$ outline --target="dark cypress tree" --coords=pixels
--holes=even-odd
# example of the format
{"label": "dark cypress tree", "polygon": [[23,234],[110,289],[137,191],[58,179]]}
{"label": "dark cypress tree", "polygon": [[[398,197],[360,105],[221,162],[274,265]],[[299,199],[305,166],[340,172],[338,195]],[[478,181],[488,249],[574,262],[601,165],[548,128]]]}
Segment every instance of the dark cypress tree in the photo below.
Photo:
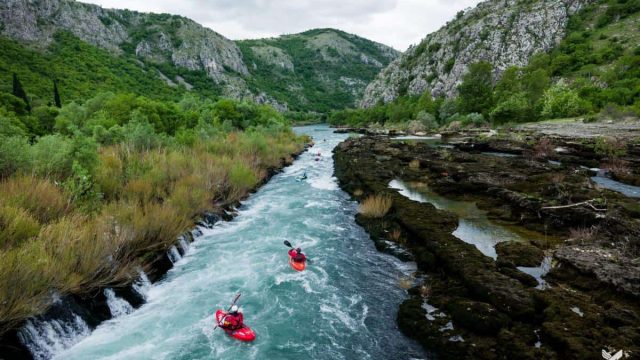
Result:
{"label": "dark cypress tree", "polygon": [[61,108],[61,101],[57,85],[57,81],[55,80],[53,81],[54,89],[54,103],[56,107]]}
{"label": "dark cypress tree", "polygon": [[31,111],[31,107],[27,96],[18,78],[16,73],[13,73],[13,95],[21,99],[25,102],[26,106],[25,109],[29,112]]}

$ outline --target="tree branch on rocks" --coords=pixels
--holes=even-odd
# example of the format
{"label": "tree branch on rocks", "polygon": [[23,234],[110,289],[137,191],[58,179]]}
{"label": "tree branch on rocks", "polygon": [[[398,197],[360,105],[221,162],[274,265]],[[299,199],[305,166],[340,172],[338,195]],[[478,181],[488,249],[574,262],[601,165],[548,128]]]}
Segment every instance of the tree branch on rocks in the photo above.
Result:
{"label": "tree branch on rocks", "polygon": [[591,208],[595,211],[607,211],[607,209],[605,208],[598,208],[592,204],[597,200],[595,199],[591,199],[593,200],[590,200],[573,204],[558,206],[551,206],[543,207],[540,209],[545,210],[549,210],[562,209],[581,206],[585,205]]}

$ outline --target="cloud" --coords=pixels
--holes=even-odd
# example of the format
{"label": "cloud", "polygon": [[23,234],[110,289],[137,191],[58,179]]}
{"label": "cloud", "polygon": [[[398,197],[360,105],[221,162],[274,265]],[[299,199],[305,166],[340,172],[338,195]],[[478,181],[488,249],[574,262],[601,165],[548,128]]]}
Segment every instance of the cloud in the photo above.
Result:
{"label": "cloud", "polygon": [[159,0],[155,1],[133,0],[89,0],[107,8],[125,8],[146,12],[162,12],[186,16],[232,39],[260,38],[300,32],[314,28],[336,28],[404,50],[410,45],[416,43],[429,33],[436,30],[454,16],[456,12],[470,6],[477,4],[480,0],[240,0],[183,0],[179,1]]}

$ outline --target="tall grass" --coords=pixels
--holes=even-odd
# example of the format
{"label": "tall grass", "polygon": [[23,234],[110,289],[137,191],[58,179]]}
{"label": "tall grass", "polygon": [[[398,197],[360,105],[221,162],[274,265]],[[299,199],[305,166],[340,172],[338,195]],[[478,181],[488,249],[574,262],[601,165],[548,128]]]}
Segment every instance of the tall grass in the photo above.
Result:
{"label": "tall grass", "polygon": [[[194,219],[204,211],[213,209],[215,203],[231,203],[247,195],[267,174],[267,169],[278,165],[293,153],[302,149],[306,140],[295,136],[291,131],[270,132],[243,132],[220,133],[212,137],[197,139],[190,145],[162,144],[139,146],[126,143],[104,146],[98,150],[98,163],[91,175],[93,190],[99,193],[98,205],[89,210],[80,203],[82,197],[70,193],[60,170],[67,171],[69,165],[60,154],[65,148],[51,155],[51,165],[44,161],[30,162],[33,169],[26,168],[0,181],[0,305],[0,334],[23,319],[43,311],[50,303],[54,293],[62,294],[90,292],[98,287],[120,283],[134,276],[138,267],[152,255],[169,248],[181,233],[193,226]],[[43,141],[37,152],[41,160],[54,143],[63,141],[56,136]]]}
{"label": "tall grass", "polygon": [[392,200],[389,196],[383,195],[372,195],[363,200],[359,208],[359,213],[366,217],[377,218],[381,218],[385,216],[391,208],[392,204]]}

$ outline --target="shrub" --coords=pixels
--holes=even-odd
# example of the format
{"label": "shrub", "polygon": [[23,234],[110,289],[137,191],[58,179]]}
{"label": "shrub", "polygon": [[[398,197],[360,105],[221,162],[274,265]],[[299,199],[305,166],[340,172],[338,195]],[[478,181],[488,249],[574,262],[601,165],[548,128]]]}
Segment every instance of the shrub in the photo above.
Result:
{"label": "shrub", "polygon": [[439,116],[438,116],[441,123],[443,123],[453,116],[458,112],[458,106],[459,108],[457,101],[453,99],[446,99],[441,105],[439,109]]}
{"label": "shrub", "polygon": [[58,179],[63,179],[71,175],[73,160],[73,147],[70,140],[60,135],[56,134],[41,137],[31,148],[31,153],[32,167],[35,174],[44,177],[52,177]]}
{"label": "shrub", "polygon": [[12,114],[3,114],[4,109],[0,108],[0,137],[26,136],[28,131],[26,127],[17,117]]}
{"label": "shrub", "polygon": [[383,195],[372,195],[363,200],[359,207],[359,213],[366,217],[375,218],[381,218],[385,216],[391,208],[392,204],[392,200],[389,196]]}
{"label": "shrub", "polygon": [[462,125],[460,121],[453,121],[448,125],[447,129],[450,131],[459,131],[462,129]]}
{"label": "shrub", "polygon": [[471,113],[466,115],[462,118],[461,125],[465,127],[471,126],[476,127],[481,127],[485,125],[486,124],[485,119],[483,115],[478,113]]}
{"label": "shrub", "polygon": [[581,115],[587,111],[587,106],[585,102],[579,98],[578,93],[567,86],[563,84],[557,84],[548,89],[544,94],[542,99],[543,103],[542,113],[543,117],[550,118],[554,118],[571,117]]}
{"label": "shrub", "polygon": [[529,104],[526,93],[520,92],[510,96],[505,100],[497,104],[497,105],[490,113],[490,117],[494,124],[501,124],[509,122],[524,122],[535,119],[533,112]]}
{"label": "shrub", "polygon": [[19,136],[5,137],[0,136],[0,179],[7,177],[17,172],[28,170],[30,163],[29,155],[30,147],[27,138]]}
{"label": "shrub", "polygon": [[411,133],[423,132],[427,129],[426,128],[422,122],[418,120],[413,120],[408,122],[407,126],[407,130]]}
{"label": "shrub", "polygon": [[137,151],[148,151],[160,145],[160,138],[156,133],[154,127],[149,122],[144,114],[139,110],[135,110],[132,116],[132,120],[123,127],[124,140],[127,145]]}
{"label": "shrub", "polygon": [[595,153],[601,156],[609,158],[615,158],[623,156],[627,153],[627,142],[623,139],[619,139],[611,137],[598,137],[595,142],[594,149]]}
{"label": "shrub", "polygon": [[553,155],[554,151],[554,147],[550,140],[547,138],[542,138],[534,145],[533,150],[533,157],[536,158],[540,159],[541,158],[545,158],[551,155]]}
{"label": "shrub", "polygon": [[417,115],[416,120],[421,122],[424,127],[429,130],[432,130],[438,128],[438,124],[434,115],[425,111],[420,111]]}

